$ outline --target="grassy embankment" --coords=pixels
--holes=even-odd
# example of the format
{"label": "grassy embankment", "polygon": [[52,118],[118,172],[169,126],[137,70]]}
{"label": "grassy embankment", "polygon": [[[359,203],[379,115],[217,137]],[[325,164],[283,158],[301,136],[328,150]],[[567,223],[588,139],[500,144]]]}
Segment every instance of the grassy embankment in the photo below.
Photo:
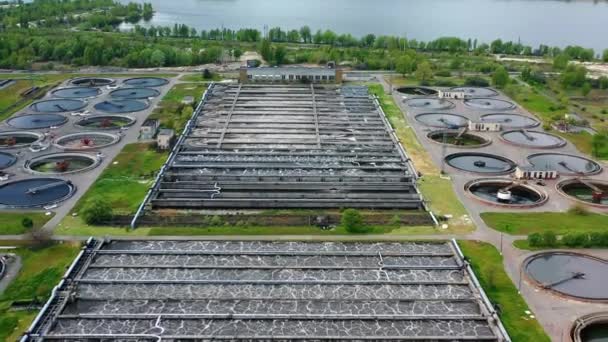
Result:
{"label": "grassy embankment", "polygon": [[36,315],[38,310],[18,311],[12,311],[10,307],[12,302],[19,300],[36,300],[42,303],[46,301],[53,287],[58,283],[68,266],[77,254],[80,246],[78,244],[62,243],[39,249],[31,249],[23,246],[12,252],[20,256],[22,261],[22,267],[16,279],[11,283],[0,297],[0,341],[17,341],[19,337],[26,329]]}
{"label": "grassy embankment", "polygon": [[41,227],[53,217],[52,215],[47,215],[42,212],[4,212],[0,214],[0,235],[18,235],[26,233],[28,229],[24,228],[22,224],[23,219],[30,218],[33,222],[33,228],[36,229]]}
{"label": "grassy embankment", "polygon": [[470,262],[473,269],[483,288],[490,299],[499,308],[501,320],[513,342],[524,342],[533,341],[538,342],[551,341],[537,320],[530,317],[525,312],[530,310],[525,301],[518,292],[515,286],[504,270],[503,265],[503,258],[495,247],[490,244],[476,241],[458,241],[459,244],[465,256]]}

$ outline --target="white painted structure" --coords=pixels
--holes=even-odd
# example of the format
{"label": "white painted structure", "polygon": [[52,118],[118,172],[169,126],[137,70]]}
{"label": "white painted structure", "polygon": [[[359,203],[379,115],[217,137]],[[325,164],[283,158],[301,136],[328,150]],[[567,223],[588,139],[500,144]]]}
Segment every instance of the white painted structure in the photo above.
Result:
{"label": "white painted structure", "polygon": [[469,121],[469,130],[472,131],[477,131],[494,132],[498,132],[502,130],[502,127],[500,123],[488,122],[477,122]]}
{"label": "white painted structure", "polygon": [[515,177],[518,179],[556,179],[560,176],[556,170],[538,170],[533,168],[527,167],[521,167],[517,166],[515,173]]}
{"label": "white painted structure", "polygon": [[438,93],[439,98],[444,99],[465,99],[470,97],[471,96],[463,91],[447,91],[439,90]]}

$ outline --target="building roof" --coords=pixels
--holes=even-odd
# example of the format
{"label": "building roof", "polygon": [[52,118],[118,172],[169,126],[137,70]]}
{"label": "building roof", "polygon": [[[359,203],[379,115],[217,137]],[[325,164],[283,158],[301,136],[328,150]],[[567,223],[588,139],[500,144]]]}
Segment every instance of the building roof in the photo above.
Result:
{"label": "building roof", "polygon": [[161,337],[168,340],[215,340],[219,341],[260,340],[409,340],[424,341],[449,340],[457,341],[468,340],[503,341],[502,326],[491,317],[493,309],[482,292],[454,242],[356,243],[322,242],[200,241],[102,241],[90,240],[85,250],[76,260],[53,297],[29,330],[30,341],[59,337],[62,341],[88,340],[120,334],[120,340]]}
{"label": "building roof", "polygon": [[146,127],[157,126],[159,124],[159,120],[155,119],[147,119],[142,125],[142,127]]}
{"label": "building roof", "polygon": [[295,75],[316,76],[318,75],[323,76],[335,76],[336,70],[337,69],[323,68],[297,67],[262,67],[258,68],[248,68],[246,72],[250,75],[263,76],[279,76],[286,75],[286,76],[291,74]]}
{"label": "building roof", "polygon": [[165,135],[174,135],[175,133],[176,132],[172,129],[168,129],[164,128],[159,130],[158,136]]}

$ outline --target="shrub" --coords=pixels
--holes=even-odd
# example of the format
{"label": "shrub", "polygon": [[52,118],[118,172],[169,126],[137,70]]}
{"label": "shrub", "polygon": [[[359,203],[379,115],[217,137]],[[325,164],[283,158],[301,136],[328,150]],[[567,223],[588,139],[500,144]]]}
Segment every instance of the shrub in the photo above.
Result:
{"label": "shrub", "polygon": [[547,231],[543,233],[542,237],[543,243],[542,241],[542,246],[551,247],[555,247],[557,244],[557,239],[556,234],[552,231]]}
{"label": "shrub", "polygon": [[587,234],[583,233],[569,233],[562,237],[562,243],[565,245],[569,247],[583,247],[583,246],[587,247],[589,244],[589,239]]}
{"label": "shrub", "polygon": [[209,221],[209,225],[212,226],[221,226],[225,223],[224,222],[221,216],[215,215],[214,216],[213,215]]}
{"label": "shrub", "polygon": [[369,232],[369,228],[365,226],[364,221],[363,223],[363,218],[360,212],[354,209],[346,209],[342,214],[341,220],[341,224],[348,232],[353,233],[360,234]]}
{"label": "shrub", "polygon": [[90,225],[95,225],[104,223],[111,219],[113,215],[112,208],[109,203],[100,197],[95,197],[86,202],[82,209],[80,213],[86,223]]}
{"label": "shrub", "polygon": [[483,87],[487,87],[491,84],[485,79],[481,77],[476,76],[466,77],[464,85],[469,86]]}
{"label": "shrub", "polygon": [[447,70],[440,70],[436,72],[435,75],[441,77],[451,77],[451,72]]}
{"label": "shrub", "polygon": [[21,223],[23,228],[29,230],[33,228],[34,224],[32,219],[28,217],[24,217],[26,218],[23,218]]}
{"label": "shrub", "polygon": [[531,247],[539,247],[543,245],[543,237],[538,233],[535,233],[528,235],[528,239],[527,237],[528,242]]}
{"label": "shrub", "polygon": [[589,215],[589,212],[587,208],[582,205],[578,204],[573,206],[568,210],[568,213],[579,216],[585,216]]}

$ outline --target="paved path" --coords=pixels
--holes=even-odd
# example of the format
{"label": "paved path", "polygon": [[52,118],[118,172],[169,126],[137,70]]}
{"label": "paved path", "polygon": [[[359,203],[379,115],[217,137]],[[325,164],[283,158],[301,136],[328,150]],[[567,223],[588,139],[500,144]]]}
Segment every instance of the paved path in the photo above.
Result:
{"label": "paved path", "polygon": [[[7,269],[5,274],[0,281],[0,293],[1,295],[8,286],[16,277],[18,273],[22,266],[21,258],[17,255],[14,255],[8,263],[7,261]],[[6,255],[10,253],[8,253],[0,254],[1,255]]]}

